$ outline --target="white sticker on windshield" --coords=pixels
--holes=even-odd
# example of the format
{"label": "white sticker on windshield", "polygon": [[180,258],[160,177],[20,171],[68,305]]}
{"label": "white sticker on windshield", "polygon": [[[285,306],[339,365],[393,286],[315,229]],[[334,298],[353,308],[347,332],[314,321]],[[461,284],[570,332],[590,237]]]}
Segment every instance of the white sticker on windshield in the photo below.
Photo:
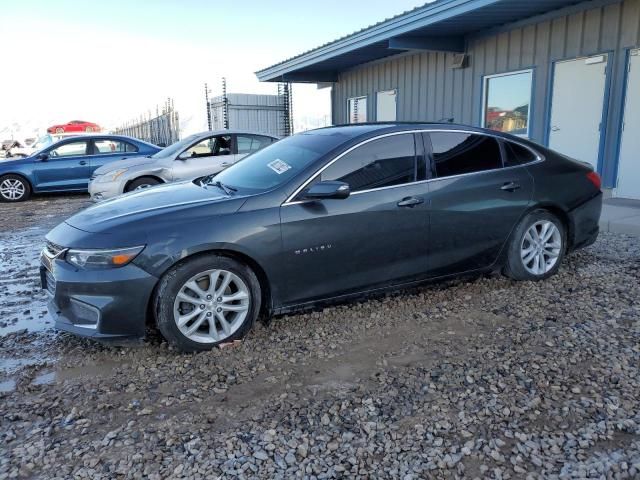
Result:
{"label": "white sticker on windshield", "polygon": [[268,167],[278,174],[281,174],[292,168],[292,167],[285,162],[279,159],[276,159],[268,164]]}

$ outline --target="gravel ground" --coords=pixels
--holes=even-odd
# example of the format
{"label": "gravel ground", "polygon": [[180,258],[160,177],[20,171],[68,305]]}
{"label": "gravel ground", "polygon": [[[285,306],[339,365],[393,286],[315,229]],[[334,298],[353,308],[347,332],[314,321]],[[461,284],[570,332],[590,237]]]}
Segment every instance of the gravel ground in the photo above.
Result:
{"label": "gravel ground", "polygon": [[[485,277],[433,285],[363,302],[274,319],[267,325],[258,325],[241,344],[211,352],[188,355],[176,354],[153,332],[140,347],[109,347],[62,334],[54,335],[40,317],[42,300],[33,282],[42,228],[28,230],[48,215],[63,215],[84,205],[86,197],[50,199],[48,204],[25,204],[17,208],[34,211],[34,217],[13,216],[10,232],[0,237],[0,307],[4,317],[18,314],[11,301],[33,301],[31,322],[41,326],[0,336],[4,393],[0,395],[0,478],[354,478],[640,478],[640,239],[606,234],[593,246],[570,256],[557,276],[543,283],[516,283],[500,277]],[[8,209],[1,205],[0,218],[6,219]]]}

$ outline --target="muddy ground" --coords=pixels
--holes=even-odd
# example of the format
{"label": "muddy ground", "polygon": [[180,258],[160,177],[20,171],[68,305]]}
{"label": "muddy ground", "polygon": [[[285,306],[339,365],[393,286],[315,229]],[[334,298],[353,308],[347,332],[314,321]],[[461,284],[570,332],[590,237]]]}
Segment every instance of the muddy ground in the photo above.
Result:
{"label": "muddy ground", "polygon": [[499,277],[483,277],[428,286],[363,302],[274,319],[269,325],[258,325],[239,346],[186,356],[171,350],[154,331],[139,347],[111,347],[53,332],[46,310],[46,295],[39,290],[38,255],[47,229],[89,203],[86,196],[43,197],[18,205],[0,205],[0,478],[404,478],[632,478],[640,476],[640,240],[627,236],[603,235],[594,246],[570,256],[557,276],[543,283],[518,283]]}

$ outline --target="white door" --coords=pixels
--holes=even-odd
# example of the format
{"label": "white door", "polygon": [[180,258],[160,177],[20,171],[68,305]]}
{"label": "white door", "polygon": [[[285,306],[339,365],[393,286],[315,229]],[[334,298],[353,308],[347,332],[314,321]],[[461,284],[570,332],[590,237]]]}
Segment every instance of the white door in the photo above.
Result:
{"label": "white door", "polygon": [[552,103],[549,131],[549,147],[559,152],[581,161],[588,162],[597,170],[601,138],[601,126],[606,84],[607,62],[607,54],[591,57],[559,62],[555,63],[553,80]]}
{"label": "white door", "polygon": [[627,83],[623,130],[621,140],[618,173],[618,181],[615,193],[616,197],[622,197],[640,199],[640,49],[631,52],[629,59],[629,70]]}

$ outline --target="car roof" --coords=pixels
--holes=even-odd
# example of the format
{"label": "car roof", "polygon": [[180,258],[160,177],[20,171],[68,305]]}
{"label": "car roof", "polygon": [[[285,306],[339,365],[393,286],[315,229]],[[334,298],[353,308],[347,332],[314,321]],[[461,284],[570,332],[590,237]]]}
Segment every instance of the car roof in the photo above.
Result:
{"label": "car roof", "polygon": [[195,138],[206,137],[214,135],[225,135],[223,134],[232,135],[237,135],[241,134],[263,136],[274,138],[278,138],[278,137],[268,133],[261,132],[249,130],[233,129],[222,129],[224,130],[203,131],[205,132],[196,133],[183,138],[188,138],[192,137]]}

